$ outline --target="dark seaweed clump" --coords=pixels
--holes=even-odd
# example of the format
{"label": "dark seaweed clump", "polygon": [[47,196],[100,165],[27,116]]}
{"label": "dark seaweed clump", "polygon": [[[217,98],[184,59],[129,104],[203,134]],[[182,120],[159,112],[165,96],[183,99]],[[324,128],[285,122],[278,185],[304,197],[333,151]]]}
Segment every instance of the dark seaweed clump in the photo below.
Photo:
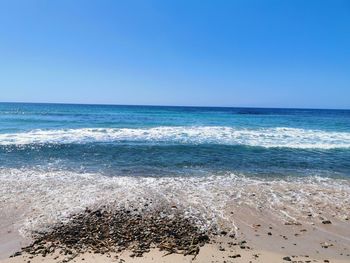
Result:
{"label": "dark seaweed clump", "polygon": [[[148,252],[154,247],[166,251],[167,254],[178,253],[195,256],[199,253],[200,247],[209,242],[209,238],[208,234],[200,230],[193,219],[186,217],[175,209],[166,210],[160,209],[149,211],[122,208],[116,209],[99,208],[94,210],[87,209],[80,213],[72,215],[68,221],[56,224],[44,232],[36,232],[33,236],[34,242],[21,250],[34,256],[38,255],[45,256],[58,252],[65,257],[64,261],[68,261],[83,253],[88,252],[104,254],[117,253],[126,250],[130,250],[132,257],[139,257]],[[15,256],[21,254],[21,251],[13,255]]]}

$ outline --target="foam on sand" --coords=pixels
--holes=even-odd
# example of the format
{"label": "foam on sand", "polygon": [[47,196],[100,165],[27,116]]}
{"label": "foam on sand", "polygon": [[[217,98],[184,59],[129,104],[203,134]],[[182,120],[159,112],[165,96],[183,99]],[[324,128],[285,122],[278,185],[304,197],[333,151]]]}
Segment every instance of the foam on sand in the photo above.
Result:
{"label": "foam on sand", "polygon": [[125,206],[142,204],[146,201],[152,200],[154,206],[161,205],[175,206],[184,210],[185,214],[198,218],[198,222],[203,228],[216,225],[235,230],[235,210],[242,207],[270,213],[278,220],[287,221],[293,220],[309,222],[310,213],[316,219],[320,213],[331,214],[342,221],[349,216],[350,206],[350,182],[346,180],[315,177],[276,179],[260,179],[232,174],[197,177],[111,177],[90,173],[78,173],[67,171],[45,171],[30,169],[0,169],[0,221],[14,221],[16,225],[23,235],[27,235],[32,231],[66,218],[72,213],[81,211],[87,207],[94,207],[107,204],[113,204]]}

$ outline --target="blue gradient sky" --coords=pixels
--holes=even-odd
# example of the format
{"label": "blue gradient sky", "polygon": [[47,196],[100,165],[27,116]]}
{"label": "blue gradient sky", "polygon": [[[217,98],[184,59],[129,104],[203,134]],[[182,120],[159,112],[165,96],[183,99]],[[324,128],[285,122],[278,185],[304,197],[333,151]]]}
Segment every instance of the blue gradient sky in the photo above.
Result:
{"label": "blue gradient sky", "polygon": [[286,0],[272,1],[206,1],[202,0],[116,1],[79,1],[63,0],[55,1],[5,0],[0,2],[0,101],[84,103],[178,105],[337,108],[350,108],[350,1],[311,1]]}

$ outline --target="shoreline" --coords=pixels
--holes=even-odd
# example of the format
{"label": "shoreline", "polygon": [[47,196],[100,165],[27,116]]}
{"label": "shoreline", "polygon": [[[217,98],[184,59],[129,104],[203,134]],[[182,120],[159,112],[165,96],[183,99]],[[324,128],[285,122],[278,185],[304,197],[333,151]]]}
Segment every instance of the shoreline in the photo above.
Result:
{"label": "shoreline", "polygon": [[[275,262],[294,261],[298,263],[325,262],[350,262],[350,182],[344,180],[318,177],[275,179],[252,178],[234,175],[206,177],[165,177],[161,178],[143,177],[108,177],[97,174],[84,174],[62,171],[50,171],[14,170],[1,176],[0,197],[0,261],[5,263],[34,262],[64,262],[64,257],[53,259],[50,253],[46,253],[44,258],[39,254],[32,258],[24,253],[14,258],[7,257],[34,241],[29,238],[60,225],[59,232],[64,234],[52,236],[62,242],[61,237],[67,237],[65,230],[72,229],[69,223],[76,216],[82,215],[80,222],[91,222],[86,225],[101,228],[112,225],[114,221],[123,218],[124,230],[128,233],[130,223],[139,220],[139,227],[130,227],[138,233],[127,240],[126,246],[119,251],[104,251],[103,246],[97,246],[94,253],[78,246],[79,253],[71,262],[116,262],[115,254],[126,262],[211,262]],[[183,240],[187,248],[183,249],[178,243],[173,250],[158,251],[166,234],[158,229],[151,231],[158,239],[149,239],[142,237],[142,242],[146,244],[142,257],[129,257],[134,250],[132,246],[148,226],[162,229],[172,227],[164,217],[177,215],[175,222],[188,229],[191,237],[203,233],[209,237],[209,242],[198,242],[199,253],[194,253],[198,246],[187,236],[179,233],[173,240]],[[116,217],[92,224],[86,211],[94,211],[108,207],[118,213]],[[120,238],[111,236],[110,247],[117,246]],[[154,212],[160,221],[158,225],[147,217]],[[79,232],[79,240],[89,238],[89,233]],[[130,209],[130,214],[134,214],[135,208],[138,212],[132,217],[125,211]],[[189,256],[179,254],[185,252],[191,252]],[[238,244],[246,242],[243,248]],[[62,247],[57,247],[56,253]]]}

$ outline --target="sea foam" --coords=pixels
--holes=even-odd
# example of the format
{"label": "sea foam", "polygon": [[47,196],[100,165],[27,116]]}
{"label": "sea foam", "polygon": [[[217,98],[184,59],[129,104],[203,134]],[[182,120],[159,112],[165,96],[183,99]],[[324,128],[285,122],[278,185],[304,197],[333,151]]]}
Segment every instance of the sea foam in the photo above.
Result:
{"label": "sea foam", "polygon": [[138,142],[156,144],[168,143],[195,144],[248,145],[249,146],[272,147],[305,148],[318,148],[322,149],[343,148],[350,148],[350,133],[346,132],[340,132],[279,127],[275,128],[247,129],[219,126],[181,126],[177,127],[132,128],[91,128],[69,129],[47,130],[34,130],[26,132],[16,133],[8,133],[0,134],[0,145],[52,144],[61,144],[78,143],[78,144],[99,142],[104,143],[132,142],[136,143]]}
{"label": "sea foam", "polygon": [[341,219],[348,214],[350,207],[350,180],[334,179],[317,177],[273,179],[257,178],[231,173],[201,177],[131,177],[127,176],[113,177],[104,176],[98,173],[78,173],[66,170],[14,169],[0,168],[0,219],[16,222],[16,227],[21,230],[24,235],[58,221],[69,217],[71,213],[79,212],[87,207],[91,207],[113,203],[120,205],[142,205],[144,200],[152,200],[154,205],[167,205],[183,208],[188,215],[199,218],[204,225],[221,224],[235,229],[235,213],[244,207],[262,212],[282,221],[296,220],[300,222],[310,222],[309,214],[316,218],[320,214],[330,214],[334,217]]}

